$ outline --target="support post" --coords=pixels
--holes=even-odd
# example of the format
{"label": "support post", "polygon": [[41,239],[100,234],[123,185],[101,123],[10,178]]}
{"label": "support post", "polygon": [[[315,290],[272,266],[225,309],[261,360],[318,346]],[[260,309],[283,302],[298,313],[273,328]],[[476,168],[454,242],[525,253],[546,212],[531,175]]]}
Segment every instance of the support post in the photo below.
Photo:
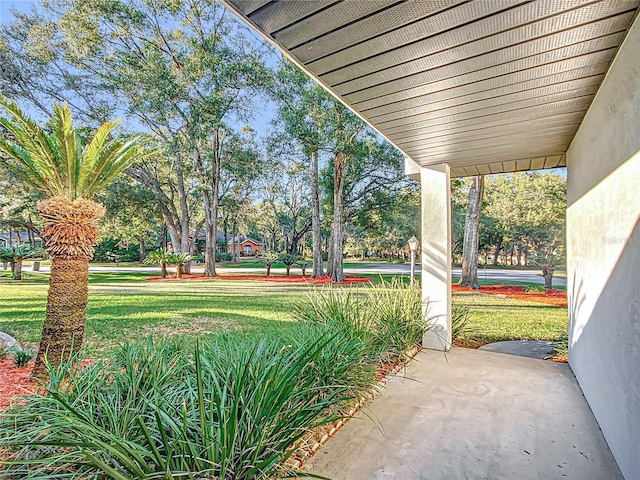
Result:
{"label": "support post", "polygon": [[421,250],[421,269],[422,295],[425,302],[425,314],[431,326],[423,338],[423,347],[445,351],[449,350],[452,341],[451,330],[451,205],[450,178],[450,167],[445,164],[429,167],[422,167],[420,172],[421,190],[421,229],[422,233]]}

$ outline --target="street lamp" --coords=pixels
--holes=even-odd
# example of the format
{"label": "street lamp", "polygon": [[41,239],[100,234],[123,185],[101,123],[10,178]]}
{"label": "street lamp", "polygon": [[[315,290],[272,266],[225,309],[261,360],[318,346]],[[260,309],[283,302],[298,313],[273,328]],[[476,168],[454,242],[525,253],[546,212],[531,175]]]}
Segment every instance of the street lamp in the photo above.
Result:
{"label": "street lamp", "polygon": [[414,283],[415,271],[416,256],[416,252],[418,248],[419,241],[414,234],[407,242],[408,246],[409,245],[411,257],[411,265],[410,284],[413,288]]}

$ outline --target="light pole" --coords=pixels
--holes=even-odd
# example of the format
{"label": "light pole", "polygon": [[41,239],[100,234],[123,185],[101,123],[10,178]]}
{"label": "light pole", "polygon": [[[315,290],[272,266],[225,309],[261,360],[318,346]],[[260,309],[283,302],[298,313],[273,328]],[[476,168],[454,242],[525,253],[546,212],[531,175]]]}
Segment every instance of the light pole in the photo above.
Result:
{"label": "light pole", "polygon": [[410,248],[411,260],[410,286],[413,287],[414,283],[415,272],[416,254],[417,249],[419,244],[419,241],[414,234],[407,242]]}

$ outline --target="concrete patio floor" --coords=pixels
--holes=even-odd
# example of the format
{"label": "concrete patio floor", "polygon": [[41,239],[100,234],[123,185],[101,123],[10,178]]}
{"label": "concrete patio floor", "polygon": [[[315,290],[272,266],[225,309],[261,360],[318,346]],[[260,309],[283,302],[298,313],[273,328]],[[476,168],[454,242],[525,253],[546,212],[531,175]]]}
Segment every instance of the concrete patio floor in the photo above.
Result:
{"label": "concrete patio floor", "polygon": [[622,477],[591,411],[568,365],[484,351],[456,348],[448,352],[422,351],[404,372],[390,380],[382,395],[356,416],[307,463],[307,471],[337,480],[488,479],[573,479],[580,480],[601,479],[614,480]]}

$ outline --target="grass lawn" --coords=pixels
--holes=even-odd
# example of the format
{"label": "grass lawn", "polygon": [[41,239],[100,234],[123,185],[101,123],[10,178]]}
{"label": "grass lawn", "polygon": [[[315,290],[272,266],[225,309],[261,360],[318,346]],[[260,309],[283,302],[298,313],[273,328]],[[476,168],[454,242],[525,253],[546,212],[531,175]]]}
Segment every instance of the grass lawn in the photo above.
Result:
{"label": "grass lawn", "polygon": [[470,309],[470,317],[468,325],[468,331],[463,337],[472,345],[477,346],[488,343],[510,340],[560,340],[566,333],[568,329],[568,314],[567,307],[560,307],[499,297],[494,295],[480,294],[461,292],[454,292],[453,297],[454,304],[466,306]]}
{"label": "grass lawn", "polygon": [[[179,335],[189,340],[230,330],[282,328],[289,322],[290,304],[313,287],[302,284],[285,284],[243,281],[151,282],[144,280],[149,274],[137,272],[119,272],[115,273],[91,273],[90,278],[90,293],[85,346],[90,356],[109,349],[126,340],[139,340],[151,334],[162,337]],[[468,339],[482,343],[505,340],[526,339],[557,340],[567,331],[567,309],[486,295],[455,292],[454,303],[469,305],[471,309]],[[45,311],[48,275],[25,273],[25,281],[15,282],[8,280],[8,272],[0,272],[0,329],[16,337],[24,344],[34,346],[39,340]],[[384,280],[389,280],[392,275],[383,275]],[[367,275],[376,278],[381,276]]]}
{"label": "grass lawn", "polygon": [[[291,302],[299,293],[309,289],[304,285],[284,285],[260,282],[201,281],[196,283],[178,282],[146,282],[147,273],[121,273],[91,273],[90,278],[90,290],[86,336],[86,345],[91,354],[111,348],[123,341],[140,339],[152,334],[159,336],[182,335],[188,337],[214,335],[222,331],[250,328],[268,329],[287,322]],[[0,329],[14,336],[27,345],[38,342],[45,313],[48,275],[26,274],[24,282],[6,282],[7,274],[1,274],[0,280],[0,324]]]}

